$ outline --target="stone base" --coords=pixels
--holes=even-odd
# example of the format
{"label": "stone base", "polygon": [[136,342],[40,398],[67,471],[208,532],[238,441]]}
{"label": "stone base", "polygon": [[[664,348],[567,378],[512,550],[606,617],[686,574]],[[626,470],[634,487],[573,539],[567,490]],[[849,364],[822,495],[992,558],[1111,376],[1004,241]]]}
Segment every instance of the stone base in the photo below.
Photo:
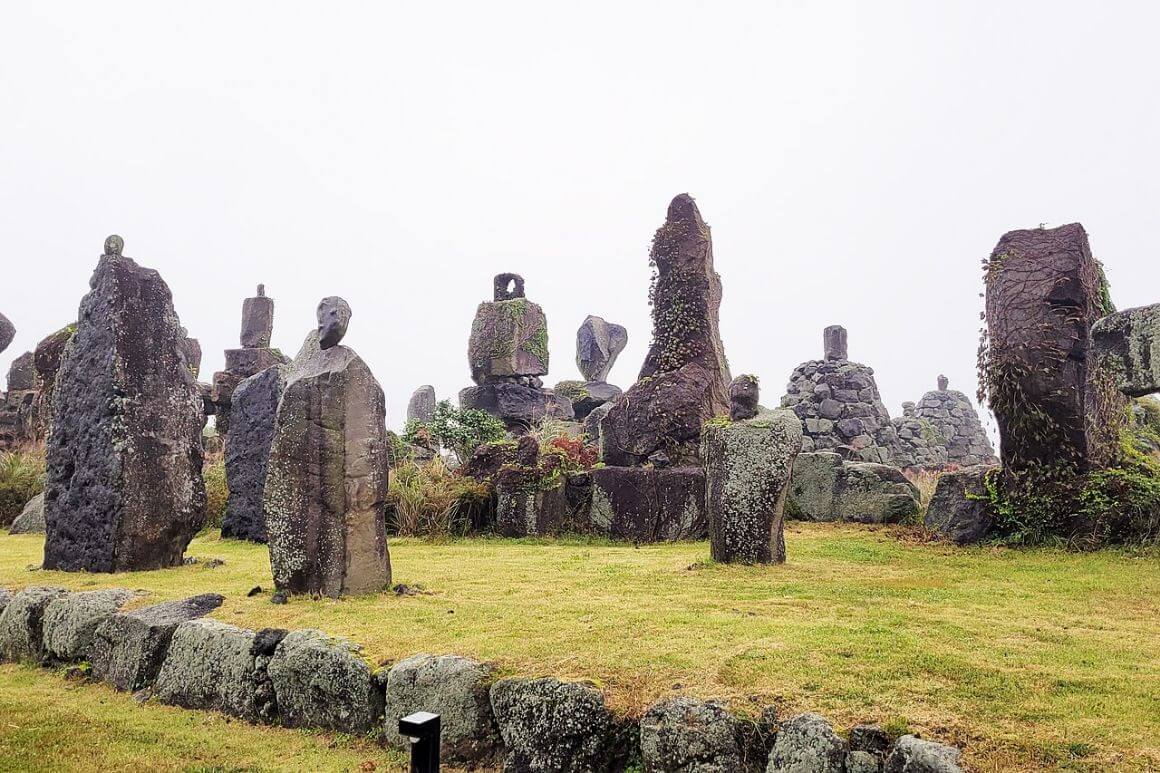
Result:
{"label": "stone base", "polygon": [[593,410],[611,401],[623,392],[620,388],[602,381],[591,381],[587,382],[573,381],[566,381],[555,384],[554,393],[571,401],[576,419],[582,421],[591,414]]}
{"label": "stone base", "polygon": [[800,453],[794,464],[786,512],[788,517],[811,521],[840,521],[864,523],[898,523],[919,512],[918,491],[897,468],[879,464],[845,461],[836,453]]}
{"label": "stone base", "polygon": [[496,532],[507,537],[546,536],[559,533],[566,526],[570,512],[563,484],[544,490],[527,489],[519,486],[511,487],[501,483],[496,486],[497,501],[496,512]]}
{"label": "stone base", "polygon": [[700,467],[683,467],[658,469],[634,467],[607,467],[592,470],[592,503],[589,511],[588,526],[597,533],[613,538],[642,543],[704,538],[708,530],[704,507],[705,493],[705,473]]}
{"label": "stone base", "polygon": [[517,433],[525,432],[545,418],[567,420],[574,419],[572,404],[565,398],[556,395],[552,391],[510,382],[497,382],[466,388],[459,392],[459,401],[462,409],[482,410],[500,419],[508,430]]}

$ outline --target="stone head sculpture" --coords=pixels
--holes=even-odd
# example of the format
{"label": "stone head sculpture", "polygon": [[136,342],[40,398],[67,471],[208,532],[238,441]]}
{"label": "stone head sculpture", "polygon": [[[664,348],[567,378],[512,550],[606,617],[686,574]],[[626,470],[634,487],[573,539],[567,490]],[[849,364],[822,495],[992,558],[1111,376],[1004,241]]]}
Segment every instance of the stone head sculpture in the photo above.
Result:
{"label": "stone head sculpture", "polygon": [[946,391],[949,385],[949,381],[947,377],[943,375],[939,375],[937,380],[938,390],[941,391]]}
{"label": "stone head sculpture", "polygon": [[502,273],[495,276],[493,283],[493,295],[495,301],[502,301],[525,297],[524,280],[520,275],[512,273]]}
{"label": "stone head sculpture", "polygon": [[758,379],[752,375],[740,375],[730,383],[730,420],[737,421],[754,418],[758,414],[759,391]]}
{"label": "stone head sculpture", "polygon": [[122,237],[114,234],[107,237],[104,244],[104,255],[121,255],[122,253],[124,243]]}
{"label": "stone head sculpture", "polygon": [[916,416],[916,407],[915,402],[907,401],[902,403],[903,413],[904,417],[912,418]]}
{"label": "stone head sculpture", "polygon": [[337,345],[345,335],[352,313],[349,305],[342,297],[331,296],[322,299],[319,304],[317,310],[319,345],[322,350],[331,348]]}

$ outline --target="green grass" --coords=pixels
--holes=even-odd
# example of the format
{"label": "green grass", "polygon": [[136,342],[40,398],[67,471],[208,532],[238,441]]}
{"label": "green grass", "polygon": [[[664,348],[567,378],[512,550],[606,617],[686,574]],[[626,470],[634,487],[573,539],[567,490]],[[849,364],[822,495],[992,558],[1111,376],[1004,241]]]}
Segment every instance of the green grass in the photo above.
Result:
{"label": "green grass", "polygon": [[[116,585],[150,590],[158,600],[205,591],[222,592],[228,599],[215,617],[241,626],[315,627],[356,640],[372,663],[384,664],[417,652],[463,654],[496,661],[505,673],[591,679],[602,686],[617,710],[634,715],[660,696],[680,693],[728,699],[741,711],[776,703],[783,713],[817,710],[843,728],[867,720],[963,746],[973,770],[1142,770],[1160,768],[1160,558],[1123,551],[1075,553],[1046,549],[959,548],[905,541],[906,531],[791,523],[787,536],[789,563],[775,568],[711,564],[704,542],[635,547],[597,542],[473,539],[444,543],[399,538],[390,543],[396,582],[423,588],[420,596],[387,594],[336,601],[295,598],[285,607],[269,603],[270,576],[265,548],[209,536],[196,539],[188,553],[201,559],[222,558],[226,565],[107,576],[30,571],[40,561],[41,537],[0,535],[0,585],[58,584],[77,589]],[[32,677],[11,670],[0,672],[0,692],[6,705],[24,701],[11,682]],[[0,744],[14,745],[0,719]],[[268,593],[246,598],[256,584]]]}

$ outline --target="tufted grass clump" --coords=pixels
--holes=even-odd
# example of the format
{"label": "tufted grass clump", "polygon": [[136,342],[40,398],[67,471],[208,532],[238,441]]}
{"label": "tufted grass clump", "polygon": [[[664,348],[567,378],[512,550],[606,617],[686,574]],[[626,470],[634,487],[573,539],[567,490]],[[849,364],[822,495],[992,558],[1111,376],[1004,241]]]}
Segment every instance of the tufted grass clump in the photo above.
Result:
{"label": "tufted grass clump", "polygon": [[0,526],[7,526],[19,515],[27,502],[44,489],[45,469],[45,449],[43,444],[31,444],[24,447],[0,453]]}
{"label": "tufted grass clump", "polygon": [[225,512],[228,499],[228,491],[224,461],[224,455],[220,452],[206,454],[203,466],[203,475],[206,492],[206,528],[220,528]]}
{"label": "tufted grass clump", "polygon": [[393,534],[441,539],[464,535],[479,528],[482,516],[489,510],[491,488],[468,477],[461,476],[448,469],[442,459],[436,458],[427,463],[405,462],[392,470],[388,494],[389,516],[388,530]]}

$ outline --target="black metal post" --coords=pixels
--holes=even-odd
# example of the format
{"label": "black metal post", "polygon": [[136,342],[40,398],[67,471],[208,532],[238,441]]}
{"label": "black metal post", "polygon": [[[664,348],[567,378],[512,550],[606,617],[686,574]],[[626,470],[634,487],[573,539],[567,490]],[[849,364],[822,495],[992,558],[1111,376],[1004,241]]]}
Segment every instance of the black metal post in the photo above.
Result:
{"label": "black metal post", "polygon": [[440,769],[440,752],[441,720],[438,714],[420,711],[399,719],[399,733],[409,739],[411,744],[411,773],[438,773]]}

